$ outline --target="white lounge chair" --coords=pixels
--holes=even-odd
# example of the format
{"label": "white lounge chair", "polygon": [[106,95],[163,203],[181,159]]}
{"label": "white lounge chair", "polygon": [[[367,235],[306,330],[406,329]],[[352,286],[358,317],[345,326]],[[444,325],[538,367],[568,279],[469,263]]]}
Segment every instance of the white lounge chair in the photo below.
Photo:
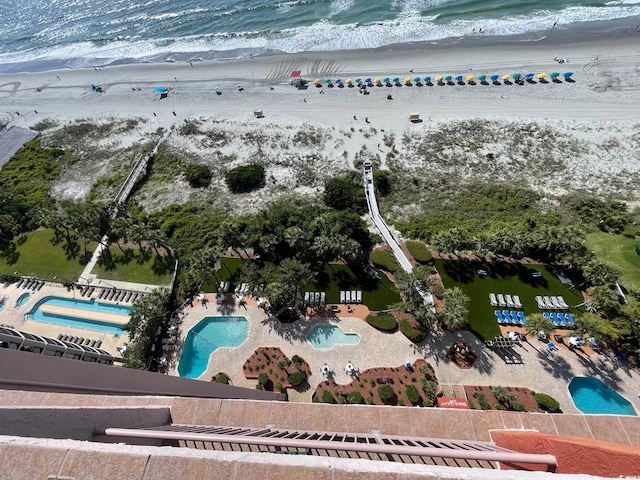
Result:
{"label": "white lounge chair", "polygon": [[242,286],[240,283],[238,283],[235,288],[235,290],[234,288],[235,293],[240,293]]}
{"label": "white lounge chair", "polygon": [[224,287],[225,283],[223,282],[224,281],[220,282],[219,286],[219,290],[220,292],[224,292]]}
{"label": "white lounge chair", "polygon": [[497,298],[498,300],[499,306],[504,307],[506,306],[506,302],[503,294],[497,294]]}
{"label": "white lounge chair", "polygon": [[305,304],[309,304],[309,293],[311,292],[305,292],[304,297]]}
{"label": "white lounge chair", "polygon": [[498,302],[494,293],[490,293],[489,296],[491,306],[498,306]]}
{"label": "white lounge chair", "polygon": [[545,304],[547,309],[553,309],[554,307],[554,306],[549,296],[543,296],[543,300]]}
{"label": "white lounge chair", "polygon": [[522,308],[522,304],[520,299],[519,296],[515,295],[513,297],[513,301],[515,308],[520,309]]}
{"label": "white lounge chair", "polygon": [[325,304],[326,302],[326,294],[324,291],[320,293],[320,302],[321,304]]}
{"label": "white lounge chair", "polygon": [[247,283],[242,283],[240,288],[239,293],[244,293],[248,290],[248,286]]}
{"label": "white lounge chair", "polygon": [[346,298],[345,291],[340,291],[340,303],[346,303]]}
{"label": "white lounge chair", "polygon": [[505,300],[508,308],[514,308],[515,306],[515,305],[512,299],[511,295],[505,295]]}
{"label": "white lounge chair", "polygon": [[351,303],[351,292],[349,291],[345,291],[345,302],[347,303]]}
{"label": "white lounge chair", "polygon": [[541,309],[545,309],[547,308],[545,303],[543,300],[542,296],[536,296],[535,299],[537,303],[538,308]]}
{"label": "white lounge chair", "polygon": [[551,296],[550,299],[552,304],[555,309],[562,309],[562,307],[559,302],[557,297],[555,296]]}
{"label": "white lounge chair", "polygon": [[351,301],[352,303],[356,303],[357,299],[356,291],[351,291]]}
{"label": "white lounge chair", "polygon": [[357,291],[357,303],[362,303],[362,291]]}
{"label": "white lounge chair", "polygon": [[229,292],[230,287],[230,283],[231,282],[227,281],[224,283],[224,287],[223,292],[225,293]]}
{"label": "white lounge chair", "polygon": [[569,309],[570,308],[568,304],[566,302],[562,296],[558,296],[560,297],[557,297],[559,303],[561,307],[561,308],[565,309]]}

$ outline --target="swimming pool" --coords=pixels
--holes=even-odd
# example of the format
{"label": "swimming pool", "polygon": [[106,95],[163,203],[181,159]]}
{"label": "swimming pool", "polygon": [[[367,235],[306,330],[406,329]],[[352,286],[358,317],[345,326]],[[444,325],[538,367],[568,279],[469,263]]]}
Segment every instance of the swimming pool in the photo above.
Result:
{"label": "swimming pool", "polygon": [[130,312],[134,310],[132,307],[103,303],[92,300],[84,300],[59,297],[47,296],[37,302],[28,314],[28,318],[36,321],[77,328],[87,329],[112,334],[124,334],[122,326],[128,322],[130,317]]}
{"label": "swimming pool", "polygon": [[575,406],[581,411],[586,414],[604,414],[625,415],[638,416],[635,410],[630,402],[596,378],[592,377],[574,377],[569,385],[569,390]]}
{"label": "swimming pool", "polygon": [[181,377],[192,378],[197,378],[204,373],[208,365],[210,355],[220,347],[238,347],[246,340],[248,332],[248,322],[245,317],[231,316],[205,317],[192,328],[188,332],[183,348],[182,355],[178,367],[178,372]]}
{"label": "swimming pool", "polygon": [[360,343],[360,337],[356,334],[345,334],[338,326],[332,325],[316,325],[311,329],[307,335],[307,339],[315,349],[330,349],[337,345],[354,345]]}
{"label": "swimming pool", "polygon": [[25,292],[20,295],[16,301],[16,308],[18,308],[22,306],[27,303],[30,299],[31,298],[31,294],[27,292]]}

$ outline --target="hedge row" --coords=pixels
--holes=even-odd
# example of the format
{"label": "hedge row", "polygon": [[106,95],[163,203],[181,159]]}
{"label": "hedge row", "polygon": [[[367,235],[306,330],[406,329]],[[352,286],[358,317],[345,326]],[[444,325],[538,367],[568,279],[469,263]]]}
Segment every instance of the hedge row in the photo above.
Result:
{"label": "hedge row", "polygon": [[369,324],[376,328],[380,330],[389,331],[395,330],[397,327],[397,323],[393,315],[387,312],[381,312],[377,313],[368,315],[366,319]]}

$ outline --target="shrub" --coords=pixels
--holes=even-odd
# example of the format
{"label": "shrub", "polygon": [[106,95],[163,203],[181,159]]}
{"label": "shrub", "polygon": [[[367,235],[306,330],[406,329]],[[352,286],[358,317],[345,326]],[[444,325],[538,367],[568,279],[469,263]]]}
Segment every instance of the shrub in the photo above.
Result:
{"label": "shrub", "polygon": [[560,409],[559,402],[552,397],[546,394],[540,393],[535,393],[534,397],[539,407],[545,411],[552,413],[557,413]]}
{"label": "shrub", "polygon": [[421,329],[416,329],[410,324],[408,320],[403,319],[399,321],[399,326],[402,333],[410,340],[415,343],[419,343],[423,341],[427,336],[427,332]]}
{"label": "shrub", "polygon": [[336,401],[333,395],[330,391],[324,390],[322,395],[322,399],[323,403],[327,403],[332,404],[336,403]]}
{"label": "shrub", "polygon": [[406,247],[417,262],[423,264],[430,262],[432,259],[432,255],[430,251],[424,243],[419,241],[406,241]]}
{"label": "shrub", "polygon": [[506,410],[506,407],[502,404],[498,403],[500,404],[496,404],[495,409],[496,410]]}
{"label": "shrub", "polygon": [[512,409],[515,411],[521,412],[525,412],[526,410],[525,405],[519,402],[513,402],[511,405]]}
{"label": "shrub", "polygon": [[192,188],[199,188],[209,186],[211,182],[212,173],[209,167],[205,165],[195,165],[191,164],[186,167],[185,172],[185,178]]}
{"label": "shrub", "polygon": [[295,353],[292,357],[291,361],[298,367],[302,364],[303,360],[302,357],[301,357],[296,354]]}
{"label": "shrub", "polygon": [[389,331],[393,330],[397,327],[397,323],[394,317],[390,313],[384,312],[378,312],[380,313],[372,314],[368,315],[366,319],[369,324],[376,328],[380,330]]}
{"label": "shrub", "polygon": [[420,403],[422,399],[417,388],[413,385],[407,385],[405,391],[406,394],[412,404],[416,405]]}
{"label": "shrub", "polygon": [[281,391],[282,391],[283,388],[282,383],[278,382],[275,385],[276,390]]}
{"label": "shrub", "polygon": [[387,196],[391,191],[391,183],[388,171],[378,169],[374,171],[373,178],[374,184],[376,188],[377,193],[381,196]]}
{"label": "shrub", "polygon": [[483,394],[479,394],[476,398],[477,398],[479,404],[482,410],[490,410],[491,406],[484,395]]}
{"label": "shrub", "polygon": [[267,374],[263,372],[259,374],[258,379],[258,383],[263,386],[266,386],[269,382],[269,378]]}
{"label": "shrub", "polygon": [[393,389],[390,385],[385,384],[378,387],[378,394],[380,398],[383,403],[387,403],[391,401],[395,396],[395,393]]}
{"label": "shrub", "polygon": [[393,272],[399,268],[399,266],[395,258],[390,250],[382,250],[378,249],[371,252],[370,257],[371,262],[376,266],[380,268],[388,271]]}
{"label": "shrub", "polygon": [[263,390],[263,386],[260,384],[256,384],[255,388],[258,390]]}
{"label": "shrub", "polygon": [[437,393],[437,383],[425,377],[421,379],[422,389],[430,403],[433,404],[435,401]]}
{"label": "shrub", "polygon": [[333,178],[326,181],[324,193],[324,204],[337,210],[350,210],[362,215],[366,209],[366,200],[364,190],[361,185],[348,178]]}
{"label": "shrub", "polygon": [[281,359],[278,363],[278,367],[281,369],[285,369],[291,362],[288,358],[283,358],[285,359]]}
{"label": "shrub", "polygon": [[353,391],[349,393],[348,398],[348,403],[351,404],[360,404],[363,402],[363,398],[360,392],[356,391]]}
{"label": "shrub", "polygon": [[225,175],[225,182],[230,190],[235,193],[248,191],[260,185],[264,181],[265,173],[263,165],[253,164],[246,166],[240,166],[228,171]]}
{"label": "shrub", "polygon": [[229,380],[228,376],[224,373],[219,373],[215,378],[215,383],[228,384]]}
{"label": "shrub", "polygon": [[367,397],[366,402],[367,405],[373,405],[374,401],[374,398],[372,396],[368,396],[370,397]]}
{"label": "shrub", "polygon": [[291,385],[295,386],[299,385],[306,380],[306,375],[302,372],[293,372],[295,373],[291,373],[288,377],[288,381]]}

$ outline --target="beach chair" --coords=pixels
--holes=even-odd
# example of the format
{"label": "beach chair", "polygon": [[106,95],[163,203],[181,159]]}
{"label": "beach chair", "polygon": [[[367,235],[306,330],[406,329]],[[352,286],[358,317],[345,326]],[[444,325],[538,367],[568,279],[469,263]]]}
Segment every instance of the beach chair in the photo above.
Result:
{"label": "beach chair", "polygon": [[547,308],[542,298],[542,296],[536,296],[535,298],[538,308],[543,310]]}
{"label": "beach chair", "polygon": [[324,291],[320,293],[320,301],[323,306],[326,302],[326,291],[325,293]]}
{"label": "beach chair", "polygon": [[503,294],[497,294],[497,297],[498,303],[500,307],[504,307],[506,306],[506,302],[504,298]]}
{"label": "beach chair", "polygon": [[489,296],[491,306],[498,306],[498,302],[497,301],[496,296],[494,293],[490,293]]}
{"label": "beach chair", "polygon": [[513,310],[509,311],[509,312],[511,320],[511,323],[516,324],[520,324],[519,319],[517,315],[517,312]]}
{"label": "beach chair", "polygon": [[560,317],[554,312],[550,312],[548,318],[549,318],[553,321],[554,325],[559,326],[563,325],[562,324]]}
{"label": "beach chair", "polygon": [[352,303],[356,303],[357,299],[356,291],[351,291],[351,301]]}
{"label": "beach chair", "polygon": [[543,301],[546,306],[547,309],[553,309],[554,307],[549,296],[543,296]]}
{"label": "beach chair", "polygon": [[524,325],[526,323],[526,319],[525,315],[523,311],[518,311],[517,314],[519,321],[520,325]]}
{"label": "beach chair", "polygon": [[508,308],[514,308],[515,306],[515,305],[511,296],[512,295],[505,295],[505,300]]}
{"label": "beach chair", "polygon": [[522,304],[520,299],[519,296],[515,295],[512,297],[515,308],[520,309],[522,308]]}
{"label": "beach chair", "polygon": [[309,300],[310,292],[306,291],[304,294],[304,301],[307,306],[309,304]]}
{"label": "beach chair", "polygon": [[554,343],[553,342],[549,342],[547,345],[548,350],[551,351],[556,351],[558,350]]}
{"label": "beach chair", "polygon": [[362,303],[362,291],[357,291],[357,303]]}
{"label": "beach chair", "polygon": [[504,323],[511,323],[511,318],[509,313],[510,312],[506,310],[502,310],[502,314],[504,319]]}
{"label": "beach chair", "polygon": [[496,317],[498,323],[500,324],[505,323],[504,318],[500,310],[496,310],[495,309],[494,314]]}
{"label": "beach chair", "polygon": [[229,281],[225,281],[224,283],[224,287],[223,291],[226,293],[229,292],[230,288],[230,283]]}
{"label": "beach chair", "polygon": [[345,302],[347,303],[351,303],[351,292],[349,291],[345,291]]}
{"label": "beach chair", "polygon": [[569,309],[569,305],[566,302],[562,296],[558,296],[557,298],[560,305],[562,309]]}
{"label": "beach chair", "polygon": [[224,292],[224,285],[225,285],[223,281],[221,281],[219,285],[218,291],[219,290],[220,292]]}
{"label": "beach chair", "polygon": [[345,291],[340,291],[340,303],[346,303],[345,299],[346,299]]}
{"label": "beach chair", "polygon": [[550,299],[555,309],[561,309],[562,307],[559,302],[557,297],[555,296],[551,296]]}
{"label": "beach chair", "polygon": [[234,290],[235,293],[240,293],[242,286],[239,282],[237,285],[236,283],[236,286]]}
{"label": "beach chair", "polygon": [[565,323],[570,326],[574,326],[575,325],[575,321],[572,314],[571,313],[567,313],[565,314],[564,315]]}

